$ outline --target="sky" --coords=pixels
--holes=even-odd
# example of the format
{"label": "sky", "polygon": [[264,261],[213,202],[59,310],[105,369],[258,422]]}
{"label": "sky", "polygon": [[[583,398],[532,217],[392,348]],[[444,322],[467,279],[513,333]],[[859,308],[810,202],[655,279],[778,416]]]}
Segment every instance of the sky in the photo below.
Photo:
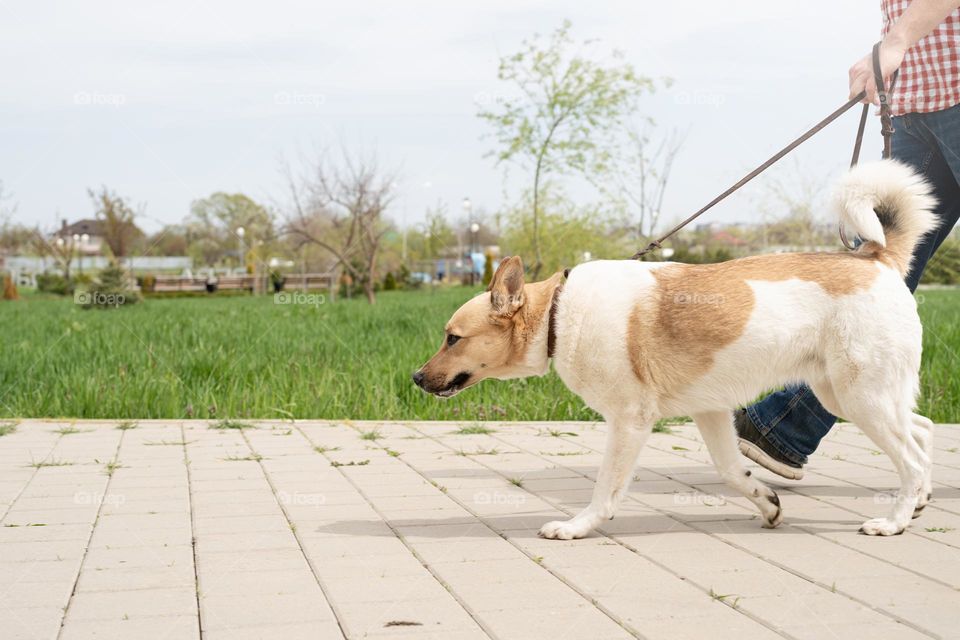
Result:
{"label": "sky", "polygon": [[[678,130],[684,137],[665,196],[662,218],[667,222],[687,216],[847,99],[847,68],[870,49],[880,32],[879,2],[776,1],[594,2],[513,0],[332,2],[274,0],[269,3],[204,0],[157,2],[0,2],[0,57],[5,61],[0,93],[0,175],[17,221],[51,230],[61,220],[92,216],[87,189],[105,185],[144,209],[139,224],[149,232],[184,219],[193,201],[218,191],[240,192],[281,209],[287,197],[281,163],[297,164],[320,149],[344,147],[376,154],[382,167],[396,171],[399,196],[390,213],[396,222],[410,226],[423,219],[426,208],[445,201],[455,218],[466,196],[477,210],[496,211],[516,196],[516,170],[509,181],[486,154],[492,147],[488,126],[476,116],[479,109],[511,91],[496,78],[498,60],[535,33],[547,34],[569,18],[576,39],[599,39],[604,47],[620,49],[641,75],[673,79],[673,85],[641,100],[637,117],[652,117],[659,131]],[[772,176],[762,178],[709,213],[708,220],[758,222],[770,179],[786,184],[835,178],[848,163],[856,128],[856,108],[805,145]],[[871,118],[862,157],[879,157],[881,146],[877,118]]]}

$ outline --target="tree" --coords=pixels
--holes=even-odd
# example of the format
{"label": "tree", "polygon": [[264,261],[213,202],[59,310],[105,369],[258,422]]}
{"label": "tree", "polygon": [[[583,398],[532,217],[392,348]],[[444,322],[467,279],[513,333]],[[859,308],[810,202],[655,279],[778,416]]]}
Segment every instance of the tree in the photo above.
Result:
{"label": "tree", "polygon": [[[543,232],[542,249],[543,268],[549,273],[573,266],[588,259],[605,258],[621,258],[630,251],[629,240],[623,233],[617,233],[618,229],[610,215],[591,207],[576,208],[555,185],[549,183],[544,186],[541,198],[545,205],[540,227]],[[534,243],[532,219],[528,214],[531,195],[514,208],[505,212],[505,225],[503,233],[503,243],[509,254],[520,255],[531,251]]]}
{"label": "tree", "polygon": [[33,239],[34,231],[26,226],[10,221],[17,208],[15,203],[11,203],[12,196],[4,190],[4,183],[0,180],[0,256],[7,254],[14,254],[21,251],[30,245]]}
{"label": "tree", "polygon": [[288,168],[286,172],[292,199],[292,212],[287,225],[288,232],[296,236],[301,244],[311,244],[322,248],[334,256],[338,265],[357,283],[361,284],[369,304],[375,304],[375,292],[376,274],[383,236],[390,228],[383,215],[394,197],[395,176],[381,171],[374,156],[364,158],[350,155],[344,148],[338,165],[331,163],[327,157],[321,154],[302,178],[296,179]]}
{"label": "tree", "polygon": [[625,211],[634,227],[641,246],[652,240],[660,219],[663,201],[672,166],[684,139],[674,131],[655,141],[650,123],[641,129],[633,128],[628,129],[628,146],[620,161],[612,164],[614,190],[611,196]]}
{"label": "tree", "polygon": [[494,258],[492,253],[487,252],[484,257],[485,258],[483,275],[482,278],[482,284],[485,286],[489,285],[493,276],[493,264]]}
{"label": "tree", "polygon": [[66,285],[71,286],[71,266],[77,251],[77,243],[69,236],[59,236],[49,242],[44,234],[39,228],[34,231],[34,249],[37,255],[42,257],[51,256],[59,266],[63,274]]}
{"label": "tree", "polygon": [[433,260],[443,256],[448,249],[456,245],[457,239],[456,234],[448,220],[447,206],[443,202],[439,202],[426,210],[424,223],[407,231],[408,254],[413,261]]}
{"label": "tree", "polygon": [[131,286],[130,273],[116,262],[113,262],[103,269],[92,283],[79,292],[77,300],[84,309],[108,309],[138,303],[141,299],[140,292]]}
{"label": "tree", "polygon": [[566,21],[545,41],[538,36],[524,42],[520,52],[501,58],[498,73],[499,80],[513,84],[520,93],[478,114],[492,126],[500,150],[492,153],[499,163],[514,161],[532,171],[532,233],[534,260],[531,270],[535,278],[543,264],[540,227],[542,186],[545,178],[552,174],[577,173],[591,180],[607,171],[616,146],[612,134],[621,128],[624,118],[633,111],[640,95],[654,88],[651,80],[637,74],[629,63],[624,63],[622,53],[614,51],[608,59],[594,60],[572,50],[575,43],[570,34],[571,23]]}
{"label": "tree", "polygon": [[188,254],[189,243],[187,227],[181,225],[165,225],[162,229],[149,236],[145,239],[145,254],[160,256],[183,256]]}
{"label": "tree", "polygon": [[828,193],[827,176],[823,173],[806,171],[795,158],[791,169],[782,168],[763,183],[763,194],[759,209],[762,219],[759,243],[765,250],[771,245],[810,249],[825,245],[833,245],[839,241],[836,224],[828,221],[824,214],[827,210],[823,195]]}
{"label": "tree", "polygon": [[190,254],[209,266],[213,266],[232,253],[236,253],[238,266],[246,264],[246,255],[240,255],[241,248],[255,247],[257,242],[268,242],[275,238],[273,214],[267,208],[241,193],[216,192],[210,196],[193,202],[187,224],[187,234],[190,244]]}
{"label": "tree", "polygon": [[7,219],[0,219],[0,255],[5,254],[16,254],[25,251],[30,247],[34,237],[35,231],[27,226],[20,224],[11,222]]}
{"label": "tree", "polygon": [[102,186],[100,193],[88,188],[88,194],[93,203],[96,219],[100,221],[104,240],[112,255],[119,259],[129,255],[135,242],[144,237],[143,232],[135,224],[136,212],[128,205],[124,199],[108,190],[106,186]]}

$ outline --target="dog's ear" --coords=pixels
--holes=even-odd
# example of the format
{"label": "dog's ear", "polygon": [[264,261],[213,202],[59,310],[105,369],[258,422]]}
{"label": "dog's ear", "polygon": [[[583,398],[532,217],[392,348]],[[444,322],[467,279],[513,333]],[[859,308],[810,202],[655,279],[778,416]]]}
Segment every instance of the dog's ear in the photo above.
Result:
{"label": "dog's ear", "polygon": [[502,260],[488,287],[491,294],[491,304],[495,315],[511,318],[524,303],[523,287],[524,283],[524,270],[522,262],[519,256],[512,256]]}

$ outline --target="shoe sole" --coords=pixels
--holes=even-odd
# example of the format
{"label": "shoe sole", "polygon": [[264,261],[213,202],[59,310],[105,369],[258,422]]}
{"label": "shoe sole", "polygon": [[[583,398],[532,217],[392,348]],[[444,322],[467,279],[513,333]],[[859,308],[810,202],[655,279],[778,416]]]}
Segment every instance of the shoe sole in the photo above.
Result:
{"label": "shoe sole", "polygon": [[803,478],[804,474],[803,469],[790,466],[780,462],[773,458],[759,447],[748,441],[743,439],[738,439],[739,449],[742,454],[771,472],[784,478],[792,480],[799,480]]}

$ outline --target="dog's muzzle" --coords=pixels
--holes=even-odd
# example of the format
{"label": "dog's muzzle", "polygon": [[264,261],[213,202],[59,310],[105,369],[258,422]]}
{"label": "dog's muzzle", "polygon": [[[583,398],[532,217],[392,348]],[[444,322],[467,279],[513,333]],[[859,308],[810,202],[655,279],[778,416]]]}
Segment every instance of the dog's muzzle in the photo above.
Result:
{"label": "dog's muzzle", "polygon": [[412,375],[412,380],[418,387],[423,388],[424,379],[425,377],[423,371],[417,370]]}
{"label": "dog's muzzle", "polygon": [[441,388],[437,389],[428,387],[425,375],[421,369],[412,374],[412,379],[415,384],[425,391],[439,397],[451,397],[460,391],[472,375],[468,372],[460,372],[447,384]]}

